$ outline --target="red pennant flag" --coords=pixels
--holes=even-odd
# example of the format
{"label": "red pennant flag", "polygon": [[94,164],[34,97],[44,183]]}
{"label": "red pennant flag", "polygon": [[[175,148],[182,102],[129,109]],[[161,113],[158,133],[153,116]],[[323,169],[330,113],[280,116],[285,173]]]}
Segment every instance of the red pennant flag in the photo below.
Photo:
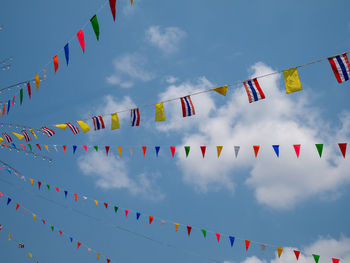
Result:
{"label": "red pennant flag", "polygon": [[206,147],[207,146],[200,146],[203,158],[205,157]]}
{"label": "red pennant flag", "polygon": [[247,251],[248,251],[250,244],[251,241],[249,240],[245,240],[246,250]]}
{"label": "red pennant flag", "polygon": [[74,194],[75,202],[77,202],[77,199],[78,195],[76,194]]}
{"label": "red pennant flag", "polygon": [[36,145],[39,149],[41,152],[41,148],[39,144],[36,144]]}
{"label": "red pennant flag", "polygon": [[143,154],[144,158],[146,153],[147,147],[146,146],[142,146]]}
{"label": "red pennant flag", "polygon": [[295,254],[297,260],[298,260],[300,255],[300,251],[294,250],[294,254]]}
{"label": "red pennant flag", "polygon": [[125,212],[126,218],[129,212],[129,210],[127,209],[125,209]]}
{"label": "red pennant flag", "polygon": [[187,226],[188,237],[189,235],[190,237],[190,235],[192,228],[191,226]]}
{"label": "red pennant flag", "polygon": [[81,245],[81,242],[78,241],[77,244],[77,248],[78,250]]}
{"label": "red pennant flag", "polygon": [[60,230],[58,231],[61,236],[62,234],[64,233]]}
{"label": "red pennant flag", "polygon": [[220,240],[221,233],[220,235],[220,233],[216,233],[215,232],[218,243]]}
{"label": "red pennant flag", "polygon": [[260,145],[253,145],[254,153],[255,155],[255,157],[256,159],[260,148]]}
{"label": "red pennant flag", "polygon": [[149,224],[150,226],[154,218],[153,216],[149,216]]}
{"label": "red pennant flag", "polygon": [[59,188],[56,187],[55,190],[56,188],[57,193],[59,193]]}
{"label": "red pennant flag", "polygon": [[108,151],[109,153],[110,146],[105,146],[106,152],[107,157],[108,155]]}
{"label": "red pennant flag", "polygon": [[112,13],[113,19],[115,22],[116,12],[116,0],[109,0],[110,8]]}
{"label": "red pennant flag", "polygon": [[339,263],[340,261],[340,259],[332,258],[332,262],[335,263]]}
{"label": "red pennant flag", "polygon": [[29,99],[31,99],[31,89],[30,82],[27,82],[27,86]]}
{"label": "red pennant flag", "polygon": [[42,183],[39,181],[38,182],[38,187],[40,191],[41,185]]}
{"label": "red pennant flag", "polygon": [[54,67],[55,75],[56,73],[59,65],[58,60],[58,59],[57,55],[53,57]]}
{"label": "red pennant flag", "polygon": [[175,151],[176,147],[174,146],[170,146],[171,153],[173,158],[174,158]]}
{"label": "red pennant flag", "polygon": [[108,203],[104,203],[105,208],[108,209]]}
{"label": "red pennant flag", "polygon": [[297,145],[293,145],[297,158],[299,158],[300,151],[301,145],[299,144]]}
{"label": "red pennant flag", "polygon": [[84,33],[82,29],[77,33],[77,37],[83,52],[84,54],[85,50],[85,46]]}
{"label": "red pennant flag", "polygon": [[345,158],[346,153],[347,143],[338,143],[338,145],[343,156]]}
{"label": "red pennant flag", "polygon": [[42,219],[43,224],[45,224],[46,223],[44,219]]}
{"label": "red pennant flag", "polygon": [[17,202],[16,207],[16,209],[17,211],[20,206]]}
{"label": "red pennant flag", "polygon": [[107,263],[110,263],[111,261],[111,260],[107,258]]}
{"label": "red pennant flag", "polygon": [[2,116],[4,116],[6,110],[5,105],[4,103],[3,105]]}
{"label": "red pennant flag", "polygon": [[66,149],[66,145],[61,146],[63,147],[64,152],[65,154]]}
{"label": "red pennant flag", "polygon": [[87,153],[87,146],[83,146],[84,149]]}

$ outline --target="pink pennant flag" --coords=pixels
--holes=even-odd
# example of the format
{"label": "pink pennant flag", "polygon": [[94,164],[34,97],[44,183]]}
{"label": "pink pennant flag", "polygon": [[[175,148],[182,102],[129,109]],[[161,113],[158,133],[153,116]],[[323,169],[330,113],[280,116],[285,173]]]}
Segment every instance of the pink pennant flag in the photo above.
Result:
{"label": "pink pennant flag", "polygon": [[345,158],[346,155],[347,143],[338,143],[338,145],[343,156]]}
{"label": "pink pennant flag", "polygon": [[145,157],[146,152],[147,148],[146,146],[142,146],[143,156]]}
{"label": "pink pennant flag", "polygon": [[207,146],[200,146],[203,158],[205,157],[206,147]]}
{"label": "pink pennant flag", "polygon": [[87,146],[84,145],[83,147],[86,152],[87,152]]}
{"label": "pink pennant flag", "polygon": [[151,225],[152,221],[153,223],[154,217],[153,216],[149,216],[149,225]]}
{"label": "pink pennant flag", "polygon": [[249,240],[245,240],[246,251],[248,251],[250,244],[251,241]]}
{"label": "pink pennant flag", "polygon": [[26,149],[25,145],[21,144],[20,144],[24,149],[25,150]]}
{"label": "pink pennant flag", "polygon": [[14,94],[11,107],[13,107],[15,103],[15,96]]}
{"label": "pink pennant flag", "polygon": [[299,144],[295,144],[297,145],[293,145],[297,158],[299,158],[300,151],[301,145]]}
{"label": "pink pennant flag", "polygon": [[129,211],[128,209],[125,209],[125,214],[127,218]]}
{"label": "pink pennant flag", "polygon": [[170,146],[171,153],[173,158],[174,158],[175,151],[176,147],[174,146]]}
{"label": "pink pennant flag", "polygon": [[83,53],[85,52],[85,48],[84,33],[82,29],[77,33],[77,37],[78,39],[83,52]]}
{"label": "pink pennant flag", "polygon": [[220,233],[215,233],[216,235],[216,237],[219,244],[221,234]]}

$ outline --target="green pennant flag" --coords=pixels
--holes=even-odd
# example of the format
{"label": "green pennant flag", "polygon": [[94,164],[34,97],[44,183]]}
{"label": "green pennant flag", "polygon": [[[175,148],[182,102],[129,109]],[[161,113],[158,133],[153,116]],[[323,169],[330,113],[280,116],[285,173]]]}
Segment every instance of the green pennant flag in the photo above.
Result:
{"label": "green pennant flag", "polygon": [[184,146],[186,154],[186,159],[188,157],[190,150],[190,146]]}
{"label": "green pennant flag", "polygon": [[54,226],[51,225],[51,230],[54,231]]}
{"label": "green pennant flag", "polygon": [[115,213],[117,213],[118,209],[118,206],[114,206]]}
{"label": "green pennant flag", "polygon": [[97,153],[98,149],[98,146],[94,146],[94,148],[96,151]]}
{"label": "green pennant flag", "polygon": [[32,148],[31,144],[28,144],[28,146],[32,152]]}
{"label": "green pennant flag", "polygon": [[21,89],[20,92],[20,105],[22,105],[23,99],[23,89]]}
{"label": "green pennant flag", "polygon": [[50,189],[50,185],[47,184],[47,187],[49,191]]}
{"label": "green pennant flag", "polygon": [[323,144],[315,144],[320,157],[321,158],[323,150]]}
{"label": "green pennant flag", "polygon": [[203,234],[204,238],[206,238],[207,231],[205,229],[201,229],[201,230]]}
{"label": "green pennant flag", "polygon": [[319,261],[320,256],[315,254],[313,254],[313,257],[316,263],[320,262]]}
{"label": "green pennant flag", "polygon": [[98,41],[99,39],[99,26],[98,22],[97,17],[95,14],[90,20],[92,26],[94,31],[97,38]]}

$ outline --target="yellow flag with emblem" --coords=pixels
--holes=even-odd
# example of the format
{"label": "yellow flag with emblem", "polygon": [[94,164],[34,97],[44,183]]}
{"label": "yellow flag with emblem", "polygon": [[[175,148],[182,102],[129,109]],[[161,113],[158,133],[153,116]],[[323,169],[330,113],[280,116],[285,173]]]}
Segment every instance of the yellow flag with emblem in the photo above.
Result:
{"label": "yellow flag with emblem", "polygon": [[23,135],[13,132],[12,133],[20,140],[21,140],[25,137]]}
{"label": "yellow flag with emblem", "polygon": [[220,94],[224,96],[226,96],[227,90],[228,90],[228,86],[226,85],[224,86],[215,88],[211,89],[211,90],[215,91]]}
{"label": "yellow flag with emblem", "polygon": [[286,92],[287,94],[302,90],[302,88],[297,68],[290,68],[292,69],[284,70],[284,77]]}
{"label": "yellow flag with emblem", "polygon": [[117,113],[112,113],[111,116],[111,130],[119,129],[120,127],[119,119]]}
{"label": "yellow flag with emblem", "polygon": [[57,125],[52,125],[63,130],[65,130],[67,126],[67,124],[55,124]]}
{"label": "yellow flag with emblem", "polygon": [[165,121],[165,116],[163,104],[162,102],[155,104],[155,121]]}
{"label": "yellow flag with emblem", "polygon": [[84,122],[80,120],[78,121],[77,122],[81,128],[83,132],[84,133],[88,132],[90,129],[90,127]]}

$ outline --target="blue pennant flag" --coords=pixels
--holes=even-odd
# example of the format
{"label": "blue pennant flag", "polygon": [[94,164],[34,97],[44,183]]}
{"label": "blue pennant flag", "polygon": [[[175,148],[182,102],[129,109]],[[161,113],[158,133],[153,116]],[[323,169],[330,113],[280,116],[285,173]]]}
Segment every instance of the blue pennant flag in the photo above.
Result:
{"label": "blue pennant flag", "polygon": [[8,100],[8,104],[7,113],[8,115],[10,108],[11,103],[10,105],[10,100]]}
{"label": "blue pennant flag", "polygon": [[232,248],[235,240],[235,237],[231,236],[229,236],[230,241],[231,245]]}
{"label": "blue pennant flag", "polygon": [[65,197],[66,199],[67,197],[68,192],[66,191],[64,191]]}
{"label": "blue pennant flag", "polygon": [[64,47],[65,56],[67,65],[68,67],[69,59],[69,44],[67,43]]}
{"label": "blue pennant flag", "polygon": [[8,198],[7,203],[8,206],[9,204],[12,200],[11,198],[10,198]]}
{"label": "blue pennant flag", "polygon": [[73,145],[73,154],[75,154],[77,147],[76,145]]}
{"label": "blue pennant flag", "polygon": [[277,157],[279,157],[279,145],[272,145],[273,148],[275,152]]}
{"label": "blue pennant flag", "polygon": [[141,214],[138,212],[136,214],[136,219],[139,220]]}
{"label": "blue pennant flag", "polygon": [[73,242],[73,238],[71,237],[70,236],[70,241]]}
{"label": "blue pennant flag", "polygon": [[159,151],[160,150],[160,146],[155,146],[156,154],[157,158],[158,157]]}

